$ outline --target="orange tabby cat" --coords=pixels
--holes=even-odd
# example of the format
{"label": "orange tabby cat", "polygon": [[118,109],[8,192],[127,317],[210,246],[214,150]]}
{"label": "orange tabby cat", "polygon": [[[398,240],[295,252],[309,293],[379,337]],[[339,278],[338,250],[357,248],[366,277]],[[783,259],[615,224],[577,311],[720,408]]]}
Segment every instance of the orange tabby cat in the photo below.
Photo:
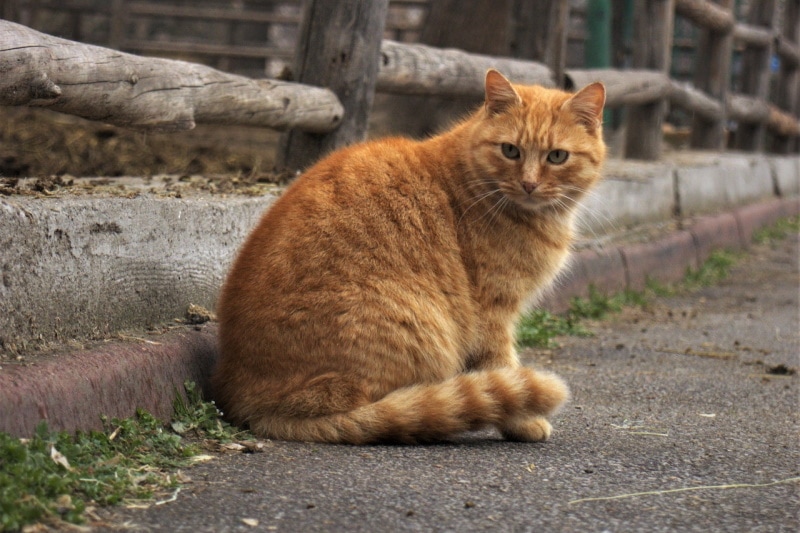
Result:
{"label": "orange tabby cat", "polygon": [[378,140],[339,150],[315,165],[296,181],[272,207],[246,241],[226,281],[218,306],[221,358],[212,380],[217,399],[231,421],[248,425],[255,434],[275,439],[363,444],[380,441],[417,442],[441,439],[492,424],[508,439],[537,442],[548,438],[552,427],[543,417],[554,412],[568,398],[568,389],[558,376],[520,366],[515,349],[514,328],[526,301],[545,291],[566,261],[573,237],[575,204],[598,179],[605,152],[600,129],[605,88],[597,82],[572,95],[558,90],[513,85],[492,69],[486,75],[485,105],[452,130],[422,142],[399,138]]}

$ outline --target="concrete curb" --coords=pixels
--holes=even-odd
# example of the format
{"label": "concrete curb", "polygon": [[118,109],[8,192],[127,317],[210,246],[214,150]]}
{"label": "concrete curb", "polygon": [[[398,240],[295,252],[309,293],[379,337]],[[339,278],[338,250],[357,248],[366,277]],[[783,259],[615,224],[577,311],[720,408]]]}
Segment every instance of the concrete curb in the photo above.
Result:
{"label": "concrete curb", "polygon": [[[131,416],[139,406],[164,419],[169,419],[176,390],[181,390],[185,380],[192,380],[206,389],[209,374],[216,358],[216,326],[212,324],[197,328],[187,328],[160,336],[126,342],[113,342],[83,351],[53,356],[29,365],[5,364],[0,371],[0,430],[18,436],[30,436],[39,420],[46,419],[51,428],[62,430],[91,429],[101,427],[101,416],[122,417]],[[571,271],[543,307],[556,311],[567,309],[571,297],[588,295],[590,284],[607,293],[630,288],[642,288],[647,276],[666,282],[682,278],[688,266],[695,267],[716,248],[742,249],[748,246],[755,231],[782,217],[800,215],[800,198],[770,200],[740,208],[728,213],[698,218],[688,222],[687,227],[646,243],[622,244],[599,250],[586,250],[576,254]]]}
{"label": "concrete curb", "polygon": [[571,299],[575,297],[588,297],[590,285],[603,293],[608,294],[628,289],[637,290],[644,289],[648,277],[663,282],[674,282],[682,279],[688,268],[696,268],[709,257],[713,251],[723,249],[737,251],[748,247],[756,230],[775,223],[779,218],[800,215],[800,198],[777,198],[745,206],[732,211],[710,216],[703,216],[683,221],[684,229],[675,231],[650,242],[613,245],[599,250],[593,249],[585,250],[575,254],[570,272],[566,274],[559,287],[542,303],[542,307],[558,312],[567,311]]}
{"label": "concrete curb", "polygon": [[4,364],[0,373],[0,430],[21,437],[30,436],[39,420],[45,419],[52,430],[101,429],[103,416],[122,418],[132,416],[140,407],[160,418],[167,420],[171,417],[176,390],[183,391],[183,383],[190,379],[205,389],[212,368],[217,356],[216,327],[212,325],[196,329],[187,329],[147,339],[108,343],[81,351],[55,355],[31,364]]}

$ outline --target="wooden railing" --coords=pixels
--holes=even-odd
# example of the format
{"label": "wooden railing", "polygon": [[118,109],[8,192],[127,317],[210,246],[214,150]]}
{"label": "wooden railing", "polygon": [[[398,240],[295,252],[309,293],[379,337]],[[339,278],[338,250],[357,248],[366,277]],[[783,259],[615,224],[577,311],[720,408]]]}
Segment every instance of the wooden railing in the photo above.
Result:
{"label": "wooden railing", "polygon": [[[0,19],[0,68],[0,105],[38,105],[122,125],[178,130],[193,126],[195,122],[242,123],[292,130],[285,135],[279,155],[283,167],[301,169],[328,151],[363,138],[374,92],[438,95],[482,95],[484,73],[488,67],[498,68],[516,82],[577,88],[597,79],[608,86],[608,107],[626,109],[627,121],[624,156],[642,159],[657,159],[661,153],[663,124],[669,106],[683,108],[692,114],[691,148],[725,150],[732,134],[734,148],[745,150],[798,151],[800,96],[800,0],[785,0],[781,29],[774,24],[776,0],[753,1],[747,22],[736,22],[732,12],[732,0],[636,0],[632,70],[566,70],[563,54],[556,54],[545,63],[485,56],[382,39],[389,0],[306,0],[304,14],[291,20],[264,14],[271,22],[300,22],[300,33],[292,76],[295,83],[257,81],[182,62],[115,54],[116,68],[106,67],[104,80],[92,80],[91,60],[108,49],[55,39]],[[690,19],[702,30],[693,84],[681,83],[669,78],[674,16]],[[728,92],[734,40],[743,45],[742,95]],[[169,9],[152,2],[112,0],[107,7],[164,17]],[[130,102],[147,89],[149,98],[156,97],[151,85],[179,105],[158,101],[167,112],[157,115]],[[539,39],[548,39],[550,49],[563,49],[567,40],[566,24],[553,23]],[[81,52],[57,57],[34,45],[37,39],[47,41],[49,47],[69,46]],[[776,98],[769,102],[772,55],[780,58]],[[239,13],[198,8],[193,15],[239,20]],[[36,67],[22,72],[12,67],[23,64]],[[97,98],[106,90],[114,98]],[[147,65],[154,65],[144,83]],[[94,90],[94,99],[80,104]],[[426,0],[402,0],[411,4]]]}

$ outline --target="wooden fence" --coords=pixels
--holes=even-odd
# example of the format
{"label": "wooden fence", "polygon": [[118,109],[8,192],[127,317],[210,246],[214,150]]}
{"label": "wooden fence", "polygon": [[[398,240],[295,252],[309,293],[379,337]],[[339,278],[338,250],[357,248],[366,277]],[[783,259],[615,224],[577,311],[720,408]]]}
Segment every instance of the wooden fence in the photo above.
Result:
{"label": "wooden fence", "polygon": [[[159,117],[161,130],[191,127],[196,122],[240,123],[246,115],[249,124],[294,129],[285,134],[279,156],[285,168],[303,168],[327,151],[361,139],[366,135],[366,121],[375,90],[400,94],[481,95],[484,71],[491,66],[499,69],[516,82],[575,88],[598,79],[608,86],[608,107],[624,107],[627,115],[626,157],[655,160],[661,153],[662,127],[668,106],[684,108],[693,116],[691,148],[725,150],[730,135],[736,148],[744,150],[769,150],[782,153],[798,151],[800,96],[800,0],[753,2],[746,21],[736,22],[732,9],[733,0],[639,0],[635,3],[633,69],[578,70],[565,68],[564,54],[557,54],[546,63],[497,58],[382,39],[389,9],[389,0],[306,0],[300,22],[300,37],[294,60],[293,84],[278,84],[282,96],[276,99],[268,89],[262,93],[270,103],[269,113],[244,109],[227,114],[217,106],[209,113],[204,94],[192,93],[192,104],[170,129],[168,117]],[[702,31],[693,84],[680,83],[669,78],[674,18],[677,14],[694,22]],[[69,80],[39,79],[33,81],[48,90],[21,95],[11,70],[0,82],[0,105],[46,105],[59,110],[62,91],[72,90]],[[732,47],[735,40],[744,46],[742,95],[729,92]],[[328,88],[328,93],[312,93],[311,98],[325,102],[308,122],[292,120],[290,115],[308,113],[293,93],[309,95],[313,87]],[[137,112],[128,105],[124,119],[115,122],[119,109],[92,109],[107,122],[148,127],[147,120],[131,120]],[[564,49],[567,37],[566,24],[549,24],[547,34],[536,37],[549,40],[555,49]],[[261,106],[255,85],[236,76],[230,87],[251,90],[245,106]],[[58,76],[69,78],[87,67],[64,56]],[[30,47],[21,52],[2,45],[4,28],[0,28],[0,64],[12,53],[36,54]],[[144,83],[134,70],[135,83],[126,83],[126,90],[142,92]],[[215,71],[202,73],[215,84],[228,75]],[[777,99],[768,103],[770,79],[777,84]],[[78,93],[64,111],[79,114]],[[777,3],[783,6],[781,29],[774,24]],[[777,77],[770,74],[773,56],[780,60]],[[182,68],[173,63],[161,66],[174,74]],[[38,58],[37,68],[47,74],[46,59]],[[212,93],[218,104],[225,101],[224,94]],[[122,53],[117,61],[134,61]],[[96,53],[95,47],[86,47],[85,54]],[[130,66],[123,70],[131,80]],[[566,73],[557,80],[554,72]],[[107,3],[112,10],[118,0]]]}
{"label": "wooden fence", "polygon": [[[116,50],[159,57],[167,57],[205,64],[226,71],[252,77],[277,76],[291,62],[301,16],[301,0],[35,0],[0,0],[0,17],[54,35],[76,41],[110,47]],[[384,37],[402,42],[416,42],[429,0],[391,0],[385,25]]]}

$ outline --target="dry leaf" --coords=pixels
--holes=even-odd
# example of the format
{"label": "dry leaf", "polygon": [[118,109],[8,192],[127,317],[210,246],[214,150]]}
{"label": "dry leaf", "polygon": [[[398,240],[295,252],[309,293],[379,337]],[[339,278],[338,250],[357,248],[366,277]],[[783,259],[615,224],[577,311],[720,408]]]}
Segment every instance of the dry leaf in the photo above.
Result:
{"label": "dry leaf", "polygon": [[252,527],[256,527],[259,525],[259,521],[257,519],[247,518],[242,518],[241,520],[244,524],[249,526]]}
{"label": "dry leaf", "polygon": [[50,455],[51,459],[58,464],[62,466],[67,470],[71,472],[74,470],[70,465],[66,457],[62,454],[53,446],[51,446]]}

